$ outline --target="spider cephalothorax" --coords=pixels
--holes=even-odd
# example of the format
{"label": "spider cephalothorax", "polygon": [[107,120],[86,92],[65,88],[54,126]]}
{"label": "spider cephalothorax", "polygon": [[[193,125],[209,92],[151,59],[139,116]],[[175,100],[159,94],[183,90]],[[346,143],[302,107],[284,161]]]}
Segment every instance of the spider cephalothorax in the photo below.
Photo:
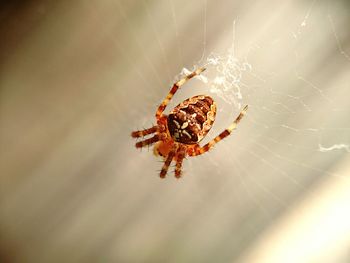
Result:
{"label": "spider cephalothorax", "polygon": [[238,123],[247,111],[248,106],[245,106],[236,119],[231,125],[217,136],[202,147],[198,144],[206,135],[212,127],[216,114],[216,105],[214,101],[210,96],[200,95],[187,99],[178,105],[168,115],[162,114],[169,102],[180,86],[181,86],[188,80],[204,71],[204,68],[200,68],[175,83],[169,93],[156,112],[157,125],[145,130],[135,131],[131,134],[133,138],[143,137],[150,134],[154,134],[154,136],[143,141],[136,143],[136,147],[139,148],[155,143],[154,150],[154,154],[164,157],[164,164],[160,173],[160,177],[163,178],[166,176],[169,166],[173,160],[176,162],[175,177],[180,179],[181,175],[181,168],[183,160],[187,155],[194,156],[207,152],[213,145],[229,135],[236,127]]}

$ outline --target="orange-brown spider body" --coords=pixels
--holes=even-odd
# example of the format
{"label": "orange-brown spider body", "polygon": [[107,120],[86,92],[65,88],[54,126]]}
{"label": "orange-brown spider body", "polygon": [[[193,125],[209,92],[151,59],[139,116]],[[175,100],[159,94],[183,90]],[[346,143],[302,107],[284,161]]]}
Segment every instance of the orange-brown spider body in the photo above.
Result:
{"label": "orange-brown spider body", "polygon": [[210,130],[215,119],[216,111],[216,106],[214,101],[211,97],[203,95],[199,95],[188,99],[184,101],[174,108],[170,113],[167,118],[167,123],[170,134],[174,141],[185,144],[194,144],[200,142],[209,131]]}
{"label": "orange-brown spider body", "polygon": [[229,135],[235,128],[246,112],[248,107],[245,106],[233,123],[226,129],[202,147],[198,144],[207,134],[210,130],[215,120],[216,112],[216,105],[214,101],[210,96],[204,95],[199,95],[185,100],[178,105],[168,115],[162,114],[169,102],[180,86],[181,86],[188,80],[204,71],[204,68],[200,68],[175,83],[167,96],[158,108],[156,113],[157,125],[145,130],[131,132],[132,137],[136,138],[154,134],[154,136],[143,141],[136,143],[136,147],[140,148],[148,145],[155,144],[154,149],[155,155],[161,155],[164,159],[164,164],[160,173],[160,177],[164,178],[172,161],[176,161],[175,172],[175,177],[180,178],[183,159],[187,156],[194,156],[202,154],[210,150],[213,145]]}

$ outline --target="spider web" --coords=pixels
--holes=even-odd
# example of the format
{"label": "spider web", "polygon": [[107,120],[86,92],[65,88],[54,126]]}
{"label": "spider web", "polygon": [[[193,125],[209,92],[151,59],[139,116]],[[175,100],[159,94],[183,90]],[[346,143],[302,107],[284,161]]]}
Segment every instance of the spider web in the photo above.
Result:
{"label": "spider web", "polygon": [[[327,52],[334,52],[333,60],[344,66],[343,71],[347,72],[349,56],[343,48],[336,29],[330,9],[329,4],[321,3],[321,8],[315,8],[316,0],[314,0],[299,24],[295,23],[295,28],[288,31],[278,39],[270,40],[266,43],[251,43],[246,53],[240,57],[235,54],[235,42],[236,20],[233,21],[232,39],[232,46],[221,53],[208,53],[205,39],[203,43],[203,56],[191,69],[183,68],[181,76],[187,74],[200,65],[208,68],[209,75],[196,77],[209,87],[209,91],[238,111],[242,107],[242,103],[248,103],[253,110],[260,110],[258,114],[251,113],[249,122],[261,132],[253,141],[259,148],[263,148],[280,159],[296,165],[328,175],[336,176],[319,167],[320,163],[314,167],[287,157],[268,148],[272,146],[284,146],[283,150],[289,149],[295,151],[308,152],[314,154],[332,152],[328,157],[336,155],[340,157],[349,152],[349,121],[336,121],[338,115],[349,111],[347,104],[339,101],[335,93],[344,91],[344,86],[329,85],[329,82],[336,81],[338,76],[323,76],[322,79],[305,68],[307,61],[300,59],[299,52],[305,52],[305,47],[300,43],[311,36],[319,18],[327,27],[323,37],[332,38],[327,42],[333,49]],[[251,63],[249,57],[258,56],[260,51],[264,48],[263,53],[272,46],[281,46],[287,41],[293,42],[291,46],[284,47],[283,54],[288,56],[288,65],[276,64],[275,71],[261,71],[254,66],[261,68],[263,61]],[[293,86],[289,88],[283,83],[278,83],[279,87],[274,87],[275,81],[284,75]],[[277,139],[266,133],[273,133],[275,129],[284,134],[284,140]],[[301,125],[298,119],[303,120],[306,115],[317,119]],[[292,137],[299,137],[297,142],[287,142]],[[303,137],[313,138],[307,142],[298,140]],[[315,18],[309,23],[312,10],[315,14]],[[256,156],[261,162],[267,163],[261,156]],[[286,72],[277,72],[281,66]],[[268,98],[264,101],[260,98],[261,95]],[[206,35],[206,25],[203,30]],[[333,51],[336,47],[338,54]],[[274,58],[271,53],[269,59]]]}
{"label": "spider web", "polygon": [[[180,233],[170,232],[164,239],[172,240],[178,235],[184,244],[176,244],[182,249],[168,251],[179,260],[189,257],[201,262],[233,259],[269,225],[298,198],[310,190],[312,185],[325,178],[332,178],[349,185],[350,177],[332,170],[340,161],[348,156],[350,149],[350,128],[348,98],[349,68],[350,58],[346,43],[349,37],[347,26],[349,18],[341,1],[335,4],[331,1],[292,1],[280,3],[261,1],[255,4],[230,1],[217,3],[205,0],[191,4],[184,1],[169,0],[158,2],[144,0],[139,3],[117,2],[116,9],[120,22],[127,32],[116,44],[120,54],[136,76],[136,86],[145,87],[138,91],[143,98],[142,103],[148,110],[134,109],[135,123],[143,122],[143,126],[148,127],[155,108],[173,83],[198,67],[207,67],[206,71],[181,89],[168,106],[168,110],[184,99],[199,93],[211,94],[218,103],[217,121],[205,140],[210,139],[227,127],[245,104],[249,105],[248,113],[231,136],[219,144],[209,153],[184,163],[185,183],[190,185],[192,194],[180,192],[178,196],[186,196],[187,203],[192,205],[192,209],[210,218],[192,228],[197,217],[174,205],[183,229]],[[130,256],[133,247],[124,244],[118,254],[121,258]],[[201,237],[203,231],[215,241],[216,245]],[[133,231],[131,226],[126,232],[131,240]],[[221,228],[216,228],[214,222],[221,222]],[[154,240],[154,247],[163,246]],[[155,252],[153,259],[162,256]],[[155,210],[156,215],[162,214],[161,210]],[[134,51],[125,55],[125,49]],[[141,173],[145,173],[144,168],[139,168]],[[154,172],[152,168],[149,173],[151,177]],[[235,233],[232,237],[224,233]],[[236,244],[234,247],[222,244]],[[203,250],[208,252],[194,254]],[[188,247],[195,247],[193,252]],[[169,179],[168,184],[175,183]],[[266,9],[273,6],[274,10]]]}
{"label": "spider web", "polygon": [[[233,134],[217,145],[208,154],[187,160],[184,164],[185,178],[179,182],[170,177],[159,183],[154,170],[161,166],[162,162],[156,163],[151,153],[142,155],[131,151],[129,143],[119,148],[118,174],[139,180],[136,186],[144,185],[146,193],[134,196],[121,192],[130,215],[130,222],[116,222],[124,227],[119,236],[111,238],[111,244],[104,250],[115,262],[227,262],[235,259],[256,240],[262,232],[287,210],[290,205],[311,190],[311,186],[323,179],[330,178],[349,184],[350,177],[334,171],[334,167],[349,155],[350,149],[350,127],[348,95],[350,52],[347,46],[349,17],[344,7],[345,3],[319,0],[307,1],[254,2],[246,1],[157,1],[143,0],[139,1],[111,1],[111,10],[105,10],[97,3],[91,6],[97,23],[102,12],[116,14],[117,28],[109,27],[99,29],[109,35],[121,60],[128,87],[137,94],[132,105],[128,102],[132,94],[123,87],[119,94],[124,100],[117,106],[130,113],[120,122],[119,128],[125,135],[138,126],[149,127],[154,116],[154,111],[173,83],[198,67],[207,67],[206,71],[182,87],[168,106],[167,111],[184,99],[197,94],[211,94],[218,104],[217,120],[204,143],[225,129],[239,113],[244,105],[249,105],[248,113],[242,120]],[[155,204],[146,203],[150,212],[142,211],[143,199],[151,199]],[[130,184],[128,189],[133,189],[135,181],[125,178],[122,185]],[[115,31],[123,33],[117,36],[113,35]],[[142,164],[135,165],[136,160],[141,160]]]}
{"label": "spider web", "polygon": [[[350,151],[350,122],[348,118],[350,111],[346,98],[350,59],[346,43],[349,36],[346,27],[348,19],[341,2],[335,4],[331,1],[302,1],[276,5],[276,13],[266,10],[263,3],[252,5],[225,4],[216,6],[214,2],[204,0],[197,3],[197,9],[189,9],[174,0],[156,3],[144,0],[141,9],[146,14],[143,21],[147,36],[152,38],[157,51],[141,51],[156,82],[168,87],[175,81],[199,67],[207,67],[206,71],[189,85],[178,92],[168,108],[174,106],[183,99],[200,92],[211,94],[219,104],[216,124],[208,136],[211,138],[227,127],[245,104],[249,105],[248,113],[231,136],[206,155],[185,163],[186,174],[195,181],[196,197],[205,202],[207,197],[203,188],[208,190],[208,185],[220,186],[220,191],[226,195],[224,203],[215,210],[231,216],[227,211],[231,209],[244,211],[236,217],[257,216],[257,221],[242,229],[236,226],[235,230],[248,239],[261,230],[263,225],[267,225],[297,197],[310,190],[310,186],[323,178],[332,177],[349,185],[350,178],[332,170]],[[131,33],[135,39],[143,38],[135,27]],[[211,247],[197,237],[198,247]],[[150,57],[154,56],[158,52],[159,59],[152,65]],[[216,15],[221,12],[229,19],[219,19]],[[160,96],[168,91],[162,87],[158,89]],[[250,26],[256,15],[259,22],[254,22],[255,29]],[[158,22],[166,19],[166,29]],[[216,193],[216,198],[221,202],[224,197]],[[156,107],[158,98],[149,105]],[[274,16],[269,18],[263,12]],[[189,21],[191,16],[196,18]]]}

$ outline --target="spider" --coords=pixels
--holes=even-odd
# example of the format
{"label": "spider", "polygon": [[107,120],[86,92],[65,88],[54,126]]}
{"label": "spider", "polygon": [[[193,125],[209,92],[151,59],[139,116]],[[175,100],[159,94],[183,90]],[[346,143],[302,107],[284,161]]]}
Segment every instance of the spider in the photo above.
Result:
{"label": "spider", "polygon": [[176,162],[175,173],[175,178],[180,178],[183,159],[187,156],[195,156],[200,155],[208,151],[217,143],[229,135],[236,127],[239,122],[246,113],[248,105],[244,107],[238,116],[230,126],[213,139],[203,146],[199,146],[199,142],[204,138],[211,128],[214,122],[216,114],[216,105],[214,101],[210,96],[204,95],[199,95],[186,99],[174,108],[169,115],[162,114],[166,107],[178,89],[190,79],[198,75],[206,69],[204,68],[199,68],[174,84],[167,96],[160,105],[155,114],[157,125],[147,129],[132,132],[131,137],[136,138],[143,137],[147,135],[154,134],[152,137],[136,143],[136,148],[141,148],[150,145],[155,144],[153,153],[157,156],[162,156],[164,160],[164,164],[160,172],[160,177],[165,178],[172,160]]}

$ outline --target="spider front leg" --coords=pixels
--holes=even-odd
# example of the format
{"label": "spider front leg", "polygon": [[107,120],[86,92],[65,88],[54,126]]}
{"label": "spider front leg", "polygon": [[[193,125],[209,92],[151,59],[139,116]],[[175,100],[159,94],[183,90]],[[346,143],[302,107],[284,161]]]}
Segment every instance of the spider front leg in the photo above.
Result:
{"label": "spider front leg", "polygon": [[163,166],[160,173],[160,178],[165,178],[166,175],[168,171],[168,169],[172,161],[175,156],[177,150],[177,146],[178,145],[174,144],[167,157],[166,158]]}
{"label": "spider front leg", "polygon": [[144,137],[145,136],[156,132],[158,128],[157,124],[156,126],[154,126],[150,128],[142,130],[132,132],[131,135],[134,138]]}
{"label": "spider front leg", "polygon": [[236,127],[240,121],[246,113],[248,108],[248,105],[246,105],[242,110],[238,116],[231,125],[217,136],[212,140],[208,142],[208,143],[201,147],[198,145],[195,146],[189,153],[190,156],[194,156],[202,154],[208,151],[217,143],[223,139],[231,134],[231,133]]}
{"label": "spider front leg", "polygon": [[181,176],[181,170],[183,159],[185,158],[186,154],[186,147],[182,146],[181,146],[177,153],[176,165],[175,170],[175,176],[176,178],[180,178]]}
{"label": "spider front leg", "polygon": [[204,68],[198,68],[198,69],[186,76],[177,82],[173,85],[170,91],[166,97],[158,108],[156,115],[157,120],[160,118],[163,112],[170,101],[176,92],[177,92],[178,88],[185,84],[187,81],[197,75],[198,75],[206,69]]}
{"label": "spider front leg", "polygon": [[[144,137],[144,136],[155,133],[158,131],[158,127],[157,125],[150,128],[142,130],[132,132],[131,135],[134,138]],[[143,141],[138,142],[135,144],[136,148],[141,148],[159,141],[159,136],[160,135],[156,134],[154,136]]]}
{"label": "spider front leg", "polygon": [[142,148],[146,146],[151,145],[159,141],[160,139],[159,135],[158,134],[154,135],[154,136],[143,141],[138,142],[135,144],[136,148]]}

